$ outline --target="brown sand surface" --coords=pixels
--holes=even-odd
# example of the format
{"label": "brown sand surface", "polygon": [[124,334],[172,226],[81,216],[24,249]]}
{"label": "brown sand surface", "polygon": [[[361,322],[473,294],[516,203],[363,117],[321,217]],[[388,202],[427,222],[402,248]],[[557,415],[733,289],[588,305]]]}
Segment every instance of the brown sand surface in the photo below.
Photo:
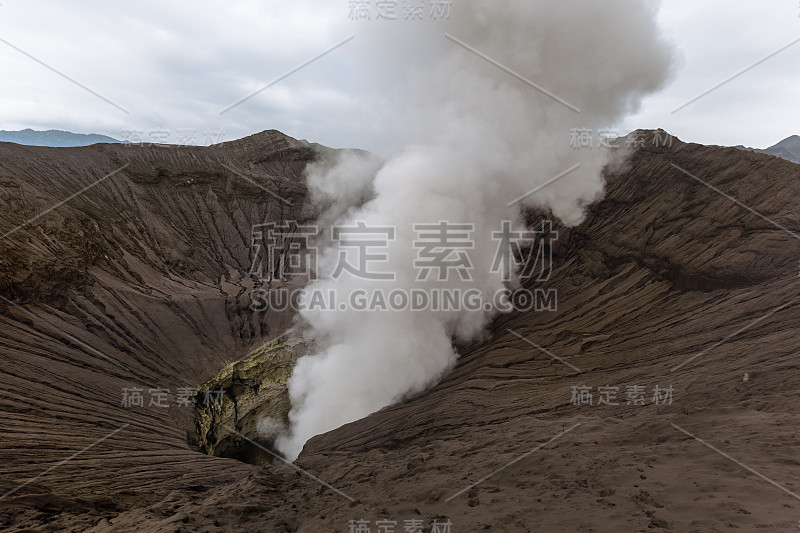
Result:
{"label": "brown sand surface", "polygon": [[[275,131],[207,148],[96,146],[71,149],[31,148],[0,142],[1,231],[5,234],[32,217],[40,217],[0,240],[0,496],[0,529],[16,531],[349,531],[349,521],[395,521],[399,532],[409,520],[451,522],[451,531],[796,531],[800,520],[800,359],[800,166],[769,155],[684,143],[639,149],[625,168],[608,177],[606,198],[590,207],[586,221],[576,228],[561,228],[554,252],[557,269],[545,286],[558,291],[558,311],[514,313],[496,318],[484,338],[462,347],[458,366],[431,390],[309,441],[294,466],[261,467],[202,454],[193,443],[193,411],[187,408],[123,407],[122,388],[195,387],[228,363],[282,333],[293,322],[288,314],[254,313],[249,307],[252,223],[314,217],[301,173],[314,152]],[[591,387],[592,405],[572,402],[572,387]],[[123,169],[51,212],[45,210],[125,165]],[[627,387],[644,388],[644,405],[627,404]],[[616,398],[598,406],[599,387],[618,387]],[[653,404],[654,387],[672,390],[672,402]]]}

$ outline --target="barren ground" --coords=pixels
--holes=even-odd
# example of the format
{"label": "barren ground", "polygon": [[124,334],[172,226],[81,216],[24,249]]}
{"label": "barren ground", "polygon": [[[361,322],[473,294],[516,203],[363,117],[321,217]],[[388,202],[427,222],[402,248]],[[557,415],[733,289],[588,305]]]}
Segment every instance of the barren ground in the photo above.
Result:
{"label": "barren ground", "polygon": [[[284,332],[292,317],[249,310],[250,227],[259,222],[313,218],[316,207],[308,204],[302,171],[314,152],[277,132],[266,133],[207,148],[96,146],[72,149],[31,148],[0,142],[1,230],[0,257],[0,496],[0,526],[9,531],[348,531],[350,520],[393,520],[402,532],[405,520],[452,522],[451,531],[796,531],[800,521],[799,346],[800,308],[800,166],[768,155],[683,143],[638,149],[628,168],[608,178],[607,193],[578,228],[559,228],[554,274],[545,287],[558,290],[558,311],[518,313],[498,317],[482,339],[462,348],[458,366],[430,391],[311,440],[295,464],[264,468],[202,454],[193,444],[194,420],[191,408],[124,407],[122,389],[195,387],[223,366]],[[615,405],[598,405],[598,387],[619,387]],[[575,405],[572,387],[592,387],[592,405]],[[627,405],[628,386],[644,386],[644,405]],[[672,403],[653,405],[653,387],[672,388]],[[129,165],[53,211],[45,210],[125,165]]]}

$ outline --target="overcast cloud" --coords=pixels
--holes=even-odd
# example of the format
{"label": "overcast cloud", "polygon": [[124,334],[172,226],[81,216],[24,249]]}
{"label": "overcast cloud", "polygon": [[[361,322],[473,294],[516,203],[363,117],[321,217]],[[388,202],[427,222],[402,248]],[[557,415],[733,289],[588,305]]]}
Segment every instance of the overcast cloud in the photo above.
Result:
{"label": "overcast cloud", "polygon": [[[391,133],[382,129],[386,116],[403,111],[392,107],[392,92],[409,90],[400,65],[386,65],[369,44],[383,32],[408,32],[408,47],[415,47],[413,24],[440,25],[443,46],[457,46],[443,36],[449,24],[439,21],[403,21],[403,0],[398,1],[398,21],[374,20],[350,20],[350,0],[187,1],[121,3],[104,1],[2,0],[0,7],[0,129],[63,129],[83,133],[101,133],[119,138],[139,132],[147,138],[155,131],[169,133],[169,142],[192,141],[198,144],[241,137],[270,128],[335,147],[361,147],[386,155],[393,149]],[[673,83],[645,102],[642,111],[616,126],[621,133],[640,127],[665,129],[685,140],[710,144],[765,147],[800,131],[800,41],[674,114],[674,109],[800,37],[800,5],[797,0],[736,1],[712,0],[665,0],[660,17],[664,31],[679,49],[680,63]],[[221,114],[224,109],[351,36],[352,40],[245,102]],[[111,103],[70,82],[19,50],[96,92]],[[419,50],[419,59],[435,62],[437,50]],[[385,83],[375,86],[374,69],[385,71]],[[458,17],[459,0],[453,0],[451,17]],[[525,76],[525,65],[506,65]],[[532,80],[546,88],[548,80]],[[574,127],[582,127],[579,114]]]}

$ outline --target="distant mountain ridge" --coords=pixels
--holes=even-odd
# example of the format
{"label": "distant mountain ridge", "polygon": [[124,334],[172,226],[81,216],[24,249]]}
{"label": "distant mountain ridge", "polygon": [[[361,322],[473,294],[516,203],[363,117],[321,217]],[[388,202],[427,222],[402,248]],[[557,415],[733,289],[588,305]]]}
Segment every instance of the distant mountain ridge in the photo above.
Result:
{"label": "distant mountain ridge", "polygon": [[795,163],[800,163],[800,135],[793,135],[766,149],[759,149],[747,147],[740,145],[735,147],[744,150],[757,152],[775,156],[791,161]]}
{"label": "distant mountain ridge", "polygon": [[87,146],[100,143],[120,143],[120,141],[111,137],[99,134],[81,134],[60,130],[53,130],[39,131],[31,129],[23,129],[25,130],[13,131],[0,130],[0,142],[12,142],[17,144],[33,146],[64,147],[72,147]]}

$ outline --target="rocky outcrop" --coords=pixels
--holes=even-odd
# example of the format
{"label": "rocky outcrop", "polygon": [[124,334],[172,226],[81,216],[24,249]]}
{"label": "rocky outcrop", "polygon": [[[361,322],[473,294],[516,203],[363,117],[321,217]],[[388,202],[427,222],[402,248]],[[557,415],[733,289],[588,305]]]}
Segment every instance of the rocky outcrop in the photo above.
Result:
{"label": "rocky outcrop", "polygon": [[196,425],[199,446],[205,453],[221,457],[227,457],[258,465],[272,464],[279,456],[271,449],[274,437],[288,426],[288,414],[291,407],[287,385],[297,358],[311,352],[311,341],[298,338],[276,340],[258,349],[245,359],[229,364],[211,379],[200,386],[195,397]]}

